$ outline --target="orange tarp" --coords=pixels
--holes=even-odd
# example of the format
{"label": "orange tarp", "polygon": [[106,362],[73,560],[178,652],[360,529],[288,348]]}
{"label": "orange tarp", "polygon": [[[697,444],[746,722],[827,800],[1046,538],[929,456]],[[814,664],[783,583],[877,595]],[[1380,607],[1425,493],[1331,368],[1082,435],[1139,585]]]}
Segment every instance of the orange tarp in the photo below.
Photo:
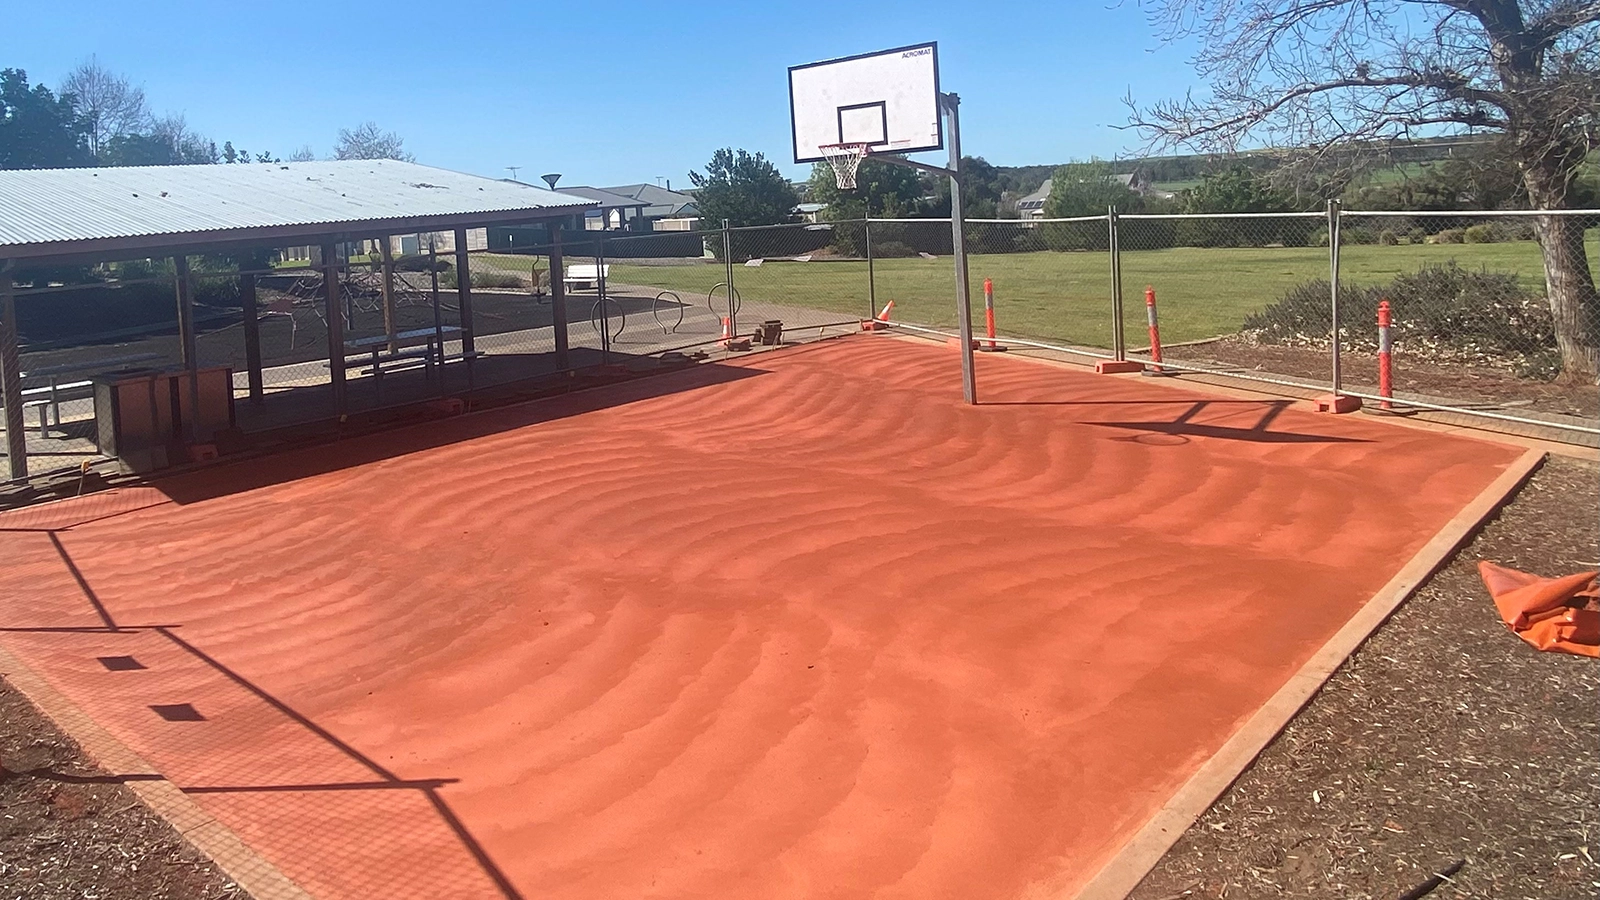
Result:
{"label": "orange tarp", "polygon": [[1512,630],[1537,649],[1558,651],[1593,657],[1600,656],[1600,611],[1592,607],[1600,595],[1597,585],[1597,572],[1585,572],[1554,579],[1533,575],[1480,560],[1479,572],[1503,619]]}

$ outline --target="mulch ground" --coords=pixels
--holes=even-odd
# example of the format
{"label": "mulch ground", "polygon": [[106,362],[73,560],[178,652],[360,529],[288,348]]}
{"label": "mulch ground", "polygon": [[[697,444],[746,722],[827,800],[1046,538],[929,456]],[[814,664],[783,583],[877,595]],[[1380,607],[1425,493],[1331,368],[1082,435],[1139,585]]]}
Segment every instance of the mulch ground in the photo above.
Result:
{"label": "mulch ground", "polygon": [[1600,486],[1600,466],[1553,457],[1509,506],[1360,648],[1295,720],[1178,843],[1132,895],[1135,900],[1304,897],[1399,898],[1459,860],[1465,864],[1428,896],[1443,898],[1593,898],[1600,888],[1600,731],[1600,668],[1593,659],[1535,651],[1511,634],[1497,616],[1475,570],[1480,558],[1550,576],[1595,568],[1600,546],[1595,500]]}
{"label": "mulch ground", "polygon": [[[1591,418],[1600,416],[1600,391],[1592,384],[1550,382],[1519,376],[1510,369],[1458,363],[1434,363],[1397,353],[1393,361],[1394,389],[1400,397],[1409,394],[1424,398],[1447,398],[1468,403],[1497,405],[1512,413],[1520,409]],[[1240,337],[1232,336],[1205,343],[1171,348],[1165,353],[1167,359],[1197,362],[1207,361],[1244,370],[1321,381],[1330,378],[1328,350],[1251,343]],[[1377,379],[1377,354],[1347,349],[1341,354],[1345,383],[1356,389],[1373,390]]]}
{"label": "mulch ground", "polygon": [[[1369,640],[1220,800],[1196,823],[1133,894],[1134,900],[1281,897],[1399,898],[1458,860],[1463,865],[1429,897],[1562,899],[1594,896],[1600,888],[1600,712],[1600,667],[1592,660],[1534,651],[1505,630],[1476,576],[1479,558],[1553,576],[1595,566],[1600,553],[1600,527],[1595,514],[1600,465],[1554,457],[1484,531]],[[102,772],[10,686],[0,679],[0,898],[245,898],[244,894],[120,784],[95,780]]]}
{"label": "mulch ground", "polygon": [[0,899],[69,898],[89,900],[248,900],[248,896],[123,785],[106,779],[106,773],[86,758],[77,744],[62,734],[7,682],[0,678]]}

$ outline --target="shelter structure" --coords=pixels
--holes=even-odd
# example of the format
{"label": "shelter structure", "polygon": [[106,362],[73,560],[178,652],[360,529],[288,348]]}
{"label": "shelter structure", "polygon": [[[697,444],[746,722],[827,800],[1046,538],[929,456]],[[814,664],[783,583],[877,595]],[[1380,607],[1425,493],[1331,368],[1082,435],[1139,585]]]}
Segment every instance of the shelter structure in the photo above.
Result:
{"label": "shelter structure", "polygon": [[[471,282],[466,235],[467,230],[568,220],[597,205],[592,200],[533,186],[391,160],[366,160],[275,164],[178,166],[0,171],[0,397],[3,401],[9,475],[13,480],[28,476],[16,303],[19,275],[30,292],[52,291],[50,271],[120,260],[172,260],[183,367],[191,393],[199,383],[190,256],[241,254],[260,248],[316,246],[329,311],[339,306],[337,271],[349,245],[370,241],[386,248],[394,235],[445,232],[455,235],[456,294],[463,313],[471,310]],[[255,273],[241,268],[239,277],[250,397],[259,401],[263,389]],[[339,315],[326,315],[328,335],[327,370],[335,411],[343,415],[346,351]],[[471,315],[464,315],[460,343],[471,351]],[[385,254],[384,269],[392,277],[392,264]],[[190,409],[200,407],[195,394]]]}

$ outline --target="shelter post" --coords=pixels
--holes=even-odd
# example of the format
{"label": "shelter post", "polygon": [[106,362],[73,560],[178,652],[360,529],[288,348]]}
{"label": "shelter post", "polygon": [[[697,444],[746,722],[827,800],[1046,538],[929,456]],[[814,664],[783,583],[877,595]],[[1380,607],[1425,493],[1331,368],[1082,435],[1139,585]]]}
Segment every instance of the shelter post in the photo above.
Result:
{"label": "shelter post", "polygon": [[253,271],[240,274],[239,288],[241,300],[245,347],[249,402],[259,405],[263,402],[264,395],[257,289],[257,275]]}
{"label": "shelter post", "polygon": [[11,275],[13,261],[7,260],[0,267],[0,390],[3,394],[7,448],[8,474],[10,479],[25,479],[28,474],[26,443],[14,285]]}
{"label": "shelter post", "polygon": [[949,170],[951,198],[953,253],[955,260],[956,293],[964,399],[967,404],[977,404],[973,351],[968,262],[965,241],[965,226],[961,180],[961,149],[959,119],[959,96],[948,92],[940,97],[949,121]]}
{"label": "shelter post", "polygon": [[381,240],[382,282],[382,301],[385,332],[388,338],[388,352],[393,353],[399,350],[396,334],[394,284],[395,272],[390,235],[382,235]]}
{"label": "shelter post", "polygon": [[467,243],[467,229],[458,227],[454,232],[457,275],[457,286],[461,336],[461,354],[466,367],[469,389],[473,387],[473,369],[475,353],[475,343],[473,329],[473,321],[470,258]]}
{"label": "shelter post", "polygon": [[175,272],[175,292],[178,310],[179,334],[183,367],[187,375],[188,415],[185,422],[185,430],[191,444],[200,443],[199,422],[200,411],[199,396],[198,359],[193,310],[193,288],[187,255],[174,256]]}
{"label": "shelter post", "polygon": [[562,243],[562,228],[559,222],[550,229],[551,243],[549,257],[549,267],[555,364],[558,370],[565,370],[570,368],[566,302],[564,283],[564,267]]}
{"label": "shelter post", "polygon": [[343,325],[343,307],[341,302],[337,250],[337,245],[333,243],[324,243],[321,248],[324,278],[325,309],[328,332],[330,387],[336,415],[342,418],[346,413],[345,368]]}

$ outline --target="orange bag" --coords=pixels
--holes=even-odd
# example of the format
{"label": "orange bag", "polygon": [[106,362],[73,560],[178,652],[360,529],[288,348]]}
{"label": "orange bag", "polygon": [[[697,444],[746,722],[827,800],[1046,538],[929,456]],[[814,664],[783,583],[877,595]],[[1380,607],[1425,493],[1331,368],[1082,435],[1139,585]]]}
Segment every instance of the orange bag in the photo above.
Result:
{"label": "orange bag", "polygon": [[1555,579],[1546,578],[1480,561],[1479,572],[1503,619],[1514,632],[1539,650],[1564,652],[1592,657],[1600,657],[1600,609],[1595,608],[1600,598],[1599,572],[1586,572]]}

